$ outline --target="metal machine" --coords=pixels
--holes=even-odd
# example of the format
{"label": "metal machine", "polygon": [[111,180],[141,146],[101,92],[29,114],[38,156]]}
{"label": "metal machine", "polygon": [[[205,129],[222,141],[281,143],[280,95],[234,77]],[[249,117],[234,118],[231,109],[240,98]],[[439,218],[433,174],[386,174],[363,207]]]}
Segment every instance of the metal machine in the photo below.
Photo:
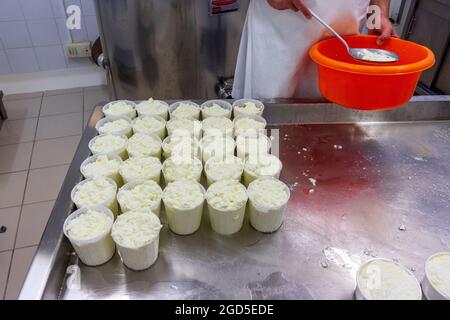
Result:
{"label": "metal machine", "polygon": [[97,0],[96,5],[104,54],[114,97],[118,99],[142,99],[155,96],[161,99],[196,98],[208,99],[217,97],[228,98],[234,73],[242,29],[245,21],[249,0],[180,0]]}

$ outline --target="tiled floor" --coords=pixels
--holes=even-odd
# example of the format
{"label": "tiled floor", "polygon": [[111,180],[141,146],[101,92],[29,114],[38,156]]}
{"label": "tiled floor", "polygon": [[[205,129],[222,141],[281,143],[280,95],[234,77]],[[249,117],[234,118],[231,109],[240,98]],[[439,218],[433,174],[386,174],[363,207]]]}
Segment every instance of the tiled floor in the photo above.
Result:
{"label": "tiled floor", "polygon": [[9,96],[4,99],[9,118],[0,128],[0,227],[4,226],[5,232],[0,231],[0,299],[16,299],[19,293],[52,209],[55,200],[81,136],[83,127],[96,103],[108,100],[108,95],[105,87],[92,87]]}

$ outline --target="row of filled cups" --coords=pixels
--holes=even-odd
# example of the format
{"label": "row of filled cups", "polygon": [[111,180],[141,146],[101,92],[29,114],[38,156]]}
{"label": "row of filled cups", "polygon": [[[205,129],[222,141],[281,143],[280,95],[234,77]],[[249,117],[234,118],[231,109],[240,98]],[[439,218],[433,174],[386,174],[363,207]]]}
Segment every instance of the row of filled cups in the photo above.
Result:
{"label": "row of filled cups", "polygon": [[[290,196],[289,188],[282,182],[274,178],[267,177],[254,180],[247,188],[237,181],[227,180],[214,183],[205,190],[201,184],[193,180],[180,180],[169,183],[164,190],[154,181],[135,181],[123,186],[116,195],[117,186],[114,181],[108,178],[86,179],[71,192],[72,200],[79,209],[69,216],[64,225],[64,233],[68,237],[81,260],[86,264],[93,266],[105,263],[112,257],[115,243],[124,264],[134,270],[146,269],[156,261],[159,239],[161,204],[164,204],[166,220],[171,231],[180,235],[188,235],[196,232],[200,227],[206,202],[209,220],[213,230],[222,235],[231,235],[241,231],[247,211],[250,223],[256,230],[267,233],[275,232],[281,226]],[[122,214],[118,215],[119,205]]]}

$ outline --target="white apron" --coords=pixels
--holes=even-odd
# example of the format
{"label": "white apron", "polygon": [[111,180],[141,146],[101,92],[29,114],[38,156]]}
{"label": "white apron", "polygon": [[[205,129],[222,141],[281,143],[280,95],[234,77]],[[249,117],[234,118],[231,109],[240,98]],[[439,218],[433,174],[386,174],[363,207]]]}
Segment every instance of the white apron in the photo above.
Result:
{"label": "white apron", "polygon": [[[264,0],[251,0],[242,36],[235,75],[232,98],[312,98],[321,96],[317,84],[317,68],[308,55],[310,47],[315,43],[332,35],[318,21],[306,19],[302,14],[289,10],[280,11],[274,9]],[[344,35],[355,34],[362,28],[370,0],[306,0],[306,4],[340,33]]]}

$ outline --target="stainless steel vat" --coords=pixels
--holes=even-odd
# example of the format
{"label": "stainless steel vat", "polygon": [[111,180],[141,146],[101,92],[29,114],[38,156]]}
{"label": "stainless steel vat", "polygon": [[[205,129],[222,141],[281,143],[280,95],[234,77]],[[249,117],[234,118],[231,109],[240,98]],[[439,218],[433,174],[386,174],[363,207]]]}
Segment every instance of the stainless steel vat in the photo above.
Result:
{"label": "stainless steel vat", "polygon": [[241,34],[247,11],[249,0],[237,0],[230,8],[235,9],[238,5],[238,10],[215,14],[211,13],[211,3],[216,1],[198,0],[96,0],[97,12],[103,48],[109,67],[112,86],[115,98],[142,99],[154,96],[160,99],[205,99],[217,97],[222,82],[232,77],[234,73]]}

